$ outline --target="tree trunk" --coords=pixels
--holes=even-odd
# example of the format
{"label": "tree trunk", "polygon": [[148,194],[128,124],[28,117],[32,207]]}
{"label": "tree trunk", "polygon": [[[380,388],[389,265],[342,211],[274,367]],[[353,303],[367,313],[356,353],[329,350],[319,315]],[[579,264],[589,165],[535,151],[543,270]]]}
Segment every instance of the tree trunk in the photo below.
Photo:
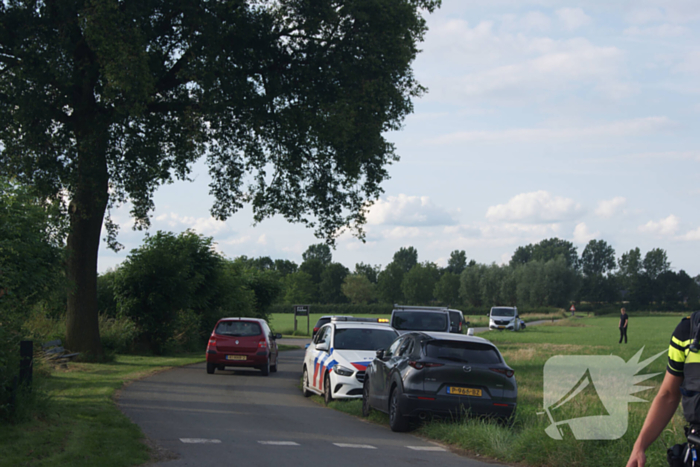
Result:
{"label": "tree trunk", "polygon": [[66,349],[98,357],[103,354],[99,333],[97,299],[97,263],[102,224],[108,200],[108,172],[105,155],[107,136],[106,131],[95,131],[94,127],[84,135],[83,143],[79,143],[78,174],[70,207],[70,231],[67,241],[67,259],[66,269],[69,286],[67,302],[66,327]]}

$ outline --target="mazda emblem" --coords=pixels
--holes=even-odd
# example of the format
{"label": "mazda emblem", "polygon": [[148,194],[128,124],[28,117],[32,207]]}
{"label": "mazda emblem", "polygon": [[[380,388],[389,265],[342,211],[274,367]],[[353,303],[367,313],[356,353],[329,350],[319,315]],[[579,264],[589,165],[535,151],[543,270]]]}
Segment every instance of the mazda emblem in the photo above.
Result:
{"label": "mazda emblem", "polygon": [[463,366],[464,373],[465,372],[471,372],[471,369],[473,369],[469,366]]}
{"label": "mazda emblem", "polygon": [[237,341],[236,339],[235,344],[238,345],[239,343],[238,339]]}

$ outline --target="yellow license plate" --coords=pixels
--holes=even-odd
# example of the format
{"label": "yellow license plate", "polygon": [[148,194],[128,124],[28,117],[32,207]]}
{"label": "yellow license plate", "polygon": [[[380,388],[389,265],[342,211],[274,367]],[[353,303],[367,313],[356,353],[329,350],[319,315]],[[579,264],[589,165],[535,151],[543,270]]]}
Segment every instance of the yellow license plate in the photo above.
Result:
{"label": "yellow license plate", "polygon": [[226,356],[227,360],[246,360],[248,356],[244,355],[228,355]]}
{"label": "yellow license plate", "polygon": [[469,388],[455,387],[448,387],[447,393],[453,395],[462,395],[480,397],[482,396],[482,390],[480,389]]}
{"label": "yellow license plate", "polygon": [[498,329],[504,329],[507,327],[505,326],[498,326]]}

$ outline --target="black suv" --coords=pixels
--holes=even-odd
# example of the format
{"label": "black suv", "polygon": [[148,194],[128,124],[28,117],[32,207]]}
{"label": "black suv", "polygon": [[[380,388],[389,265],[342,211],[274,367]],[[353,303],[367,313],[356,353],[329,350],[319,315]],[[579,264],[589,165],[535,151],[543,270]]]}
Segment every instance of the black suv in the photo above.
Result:
{"label": "black suv", "polygon": [[456,417],[465,414],[489,416],[506,419],[512,416],[516,408],[517,386],[513,371],[505,362],[497,348],[484,338],[435,332],[411,332],[402,335],[395,340],[388,349],[377,350],[377,356],[367,368],[363,385],[363,415],[368,416],[372,408],[389,414],[390,426],[393,431],[408,431],[411,420],[424,419],[434,416]]}
{"label": "black suv", "polygon": [[401,333],[412,331],[428,331],[441,332],[462,333],[464,322],[463,312],[445,307],[409,306],[404,306],[396,304],[392,313],[390,323],[395,329]]}

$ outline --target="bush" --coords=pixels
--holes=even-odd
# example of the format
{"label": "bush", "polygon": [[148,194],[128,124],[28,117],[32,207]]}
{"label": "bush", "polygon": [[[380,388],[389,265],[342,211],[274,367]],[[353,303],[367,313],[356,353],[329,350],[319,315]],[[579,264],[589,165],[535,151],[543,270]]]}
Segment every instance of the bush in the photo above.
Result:
{"label": "bush", "polygon": [[15,383],[14,379],[18,376],[19,368],[19,346],[20,336],[18,326],[13,323],[0,323],[0,420],[7,420],[11,417],[13,412],[12,401]]}
{"label": "bush", "polygon": [[180,310],[177,313],[174,325],[174,332],[173,336],[166,344],[166,352],[171,353],[183,351],[194,351],[203,349],[203,335],[199,332],[202,319],[200,315],[191,310]]}
{"label": "bush", "polygon": [[113,354],[120,354],[127,353],[131,351],[138,333],[135,323],[130,319],[126,317],[112,318],[105,314],[99,314],[99,329],[102,346],[106,353]]}

